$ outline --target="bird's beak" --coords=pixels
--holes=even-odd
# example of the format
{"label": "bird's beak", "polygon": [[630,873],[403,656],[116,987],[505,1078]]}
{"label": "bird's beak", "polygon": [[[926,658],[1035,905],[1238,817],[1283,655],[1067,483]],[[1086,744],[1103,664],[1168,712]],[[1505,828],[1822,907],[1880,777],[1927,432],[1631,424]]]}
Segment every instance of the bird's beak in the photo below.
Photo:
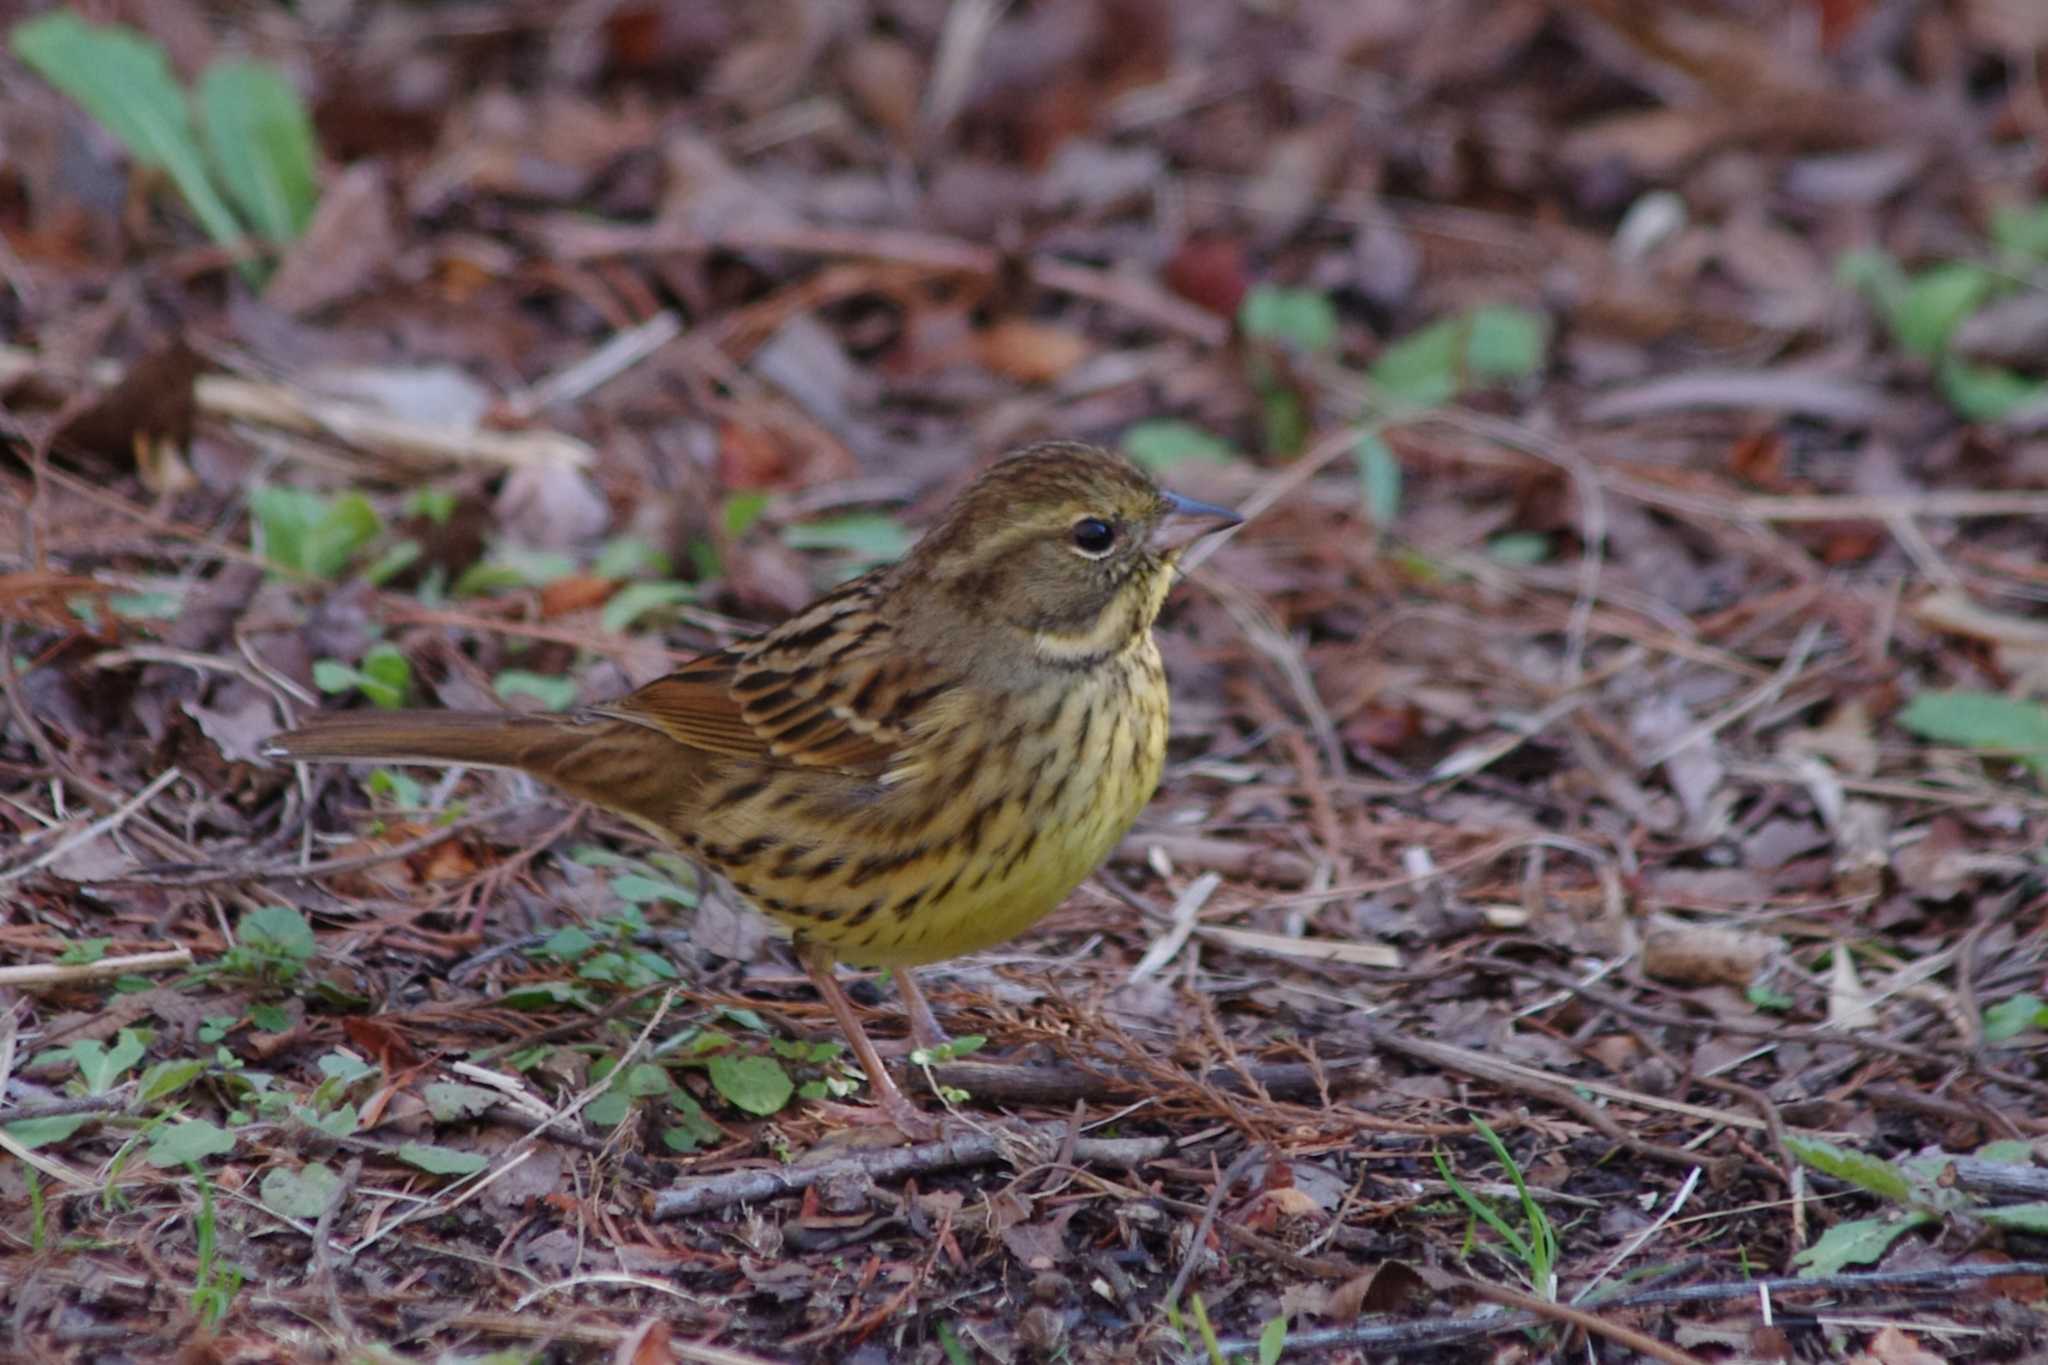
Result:
{"label": "bird's beak", "polygon": [[1238,525],[1243,519],[1232,510],[1169,493],[1161,494],[1167,510],[1155,524],[1148,538],[1147,547],[1155,553],[1169,553],[1181,550],[1206,535]]}

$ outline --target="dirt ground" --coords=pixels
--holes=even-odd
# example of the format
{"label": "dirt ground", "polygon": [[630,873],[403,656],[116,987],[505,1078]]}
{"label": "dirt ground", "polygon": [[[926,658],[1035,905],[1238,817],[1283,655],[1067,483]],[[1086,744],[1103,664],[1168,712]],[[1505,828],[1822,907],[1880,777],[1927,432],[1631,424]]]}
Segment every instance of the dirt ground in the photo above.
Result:
{"label": "dirt ground", "polygon": [[[2048,1335],[2048,5],[2024,0],[786,0],[763,3],[96,0],[9,10],[0,91],[0,1348],[6,1360],[760,1362],[2041,1361]],[[263,740],[318,707],[564,707],[614,696],[902,552],[981,462],[1046,437],[1108,444],[1248,523],[1192,562],[1158,629],[1174,696],[1167,778],[1123,848],[1036,931],[922,976],[954,1047],[912,1058],[893,987],[862,977],[854,998],[945,1137],[910,1145],[882,1122],[788,946],[641,831],[504,773],[266,762]]]}

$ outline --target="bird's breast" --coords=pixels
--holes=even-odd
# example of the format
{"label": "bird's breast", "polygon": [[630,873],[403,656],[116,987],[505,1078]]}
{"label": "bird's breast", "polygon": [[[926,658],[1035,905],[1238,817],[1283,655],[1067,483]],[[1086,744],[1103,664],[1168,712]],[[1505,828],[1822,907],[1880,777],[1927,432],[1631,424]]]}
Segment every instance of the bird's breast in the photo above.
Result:
{"label": "bird's breast", "polygon": [[1139,643],[1098,667],[1003,692],[962,690],[942,700],[903,759],[882,783],[858,782],[827,773],[782,770],[738,779],[737,799],[721,802],[717,792],[687,845],[757,907],[805,939],[828,946],[843,960],[862,965],[905,965],[948,958],[1003,942],[1034,925],[1109,855],[1155,790],[1162,770],[1167,730],[1167,692],[1159,657],[1148,631]]}

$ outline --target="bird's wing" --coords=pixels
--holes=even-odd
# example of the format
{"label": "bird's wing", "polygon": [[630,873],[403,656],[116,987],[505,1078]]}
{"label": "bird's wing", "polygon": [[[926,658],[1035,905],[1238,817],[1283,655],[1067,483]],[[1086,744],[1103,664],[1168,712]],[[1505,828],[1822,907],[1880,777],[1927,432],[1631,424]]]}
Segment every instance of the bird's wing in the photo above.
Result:
{"label": "bird's wing", "polygon": [[702,657],[618,700],[592,710],[651,727],[687,746],[726,756],[879,777],[895,762],[908,738],[907,723],[936,690],[923,662],[901,656],[886,620],[875,611],[876,582],[863,578],[822,599],[767,635]]}

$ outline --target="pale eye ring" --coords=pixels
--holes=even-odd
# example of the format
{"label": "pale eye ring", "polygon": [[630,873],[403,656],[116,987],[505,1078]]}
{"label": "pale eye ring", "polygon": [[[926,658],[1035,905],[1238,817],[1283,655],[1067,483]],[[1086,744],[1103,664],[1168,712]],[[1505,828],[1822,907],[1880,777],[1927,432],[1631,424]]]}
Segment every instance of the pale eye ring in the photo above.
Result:
{"label": "pale eye ring", "polygon": [[1091,558],[1098,558],[1108,553],[1114,546],[1116,539],[1116,528],[1112,523],[1093,517],[1085,517],[1075,523],[1071,530],[1072,542],[1077,551]]}

